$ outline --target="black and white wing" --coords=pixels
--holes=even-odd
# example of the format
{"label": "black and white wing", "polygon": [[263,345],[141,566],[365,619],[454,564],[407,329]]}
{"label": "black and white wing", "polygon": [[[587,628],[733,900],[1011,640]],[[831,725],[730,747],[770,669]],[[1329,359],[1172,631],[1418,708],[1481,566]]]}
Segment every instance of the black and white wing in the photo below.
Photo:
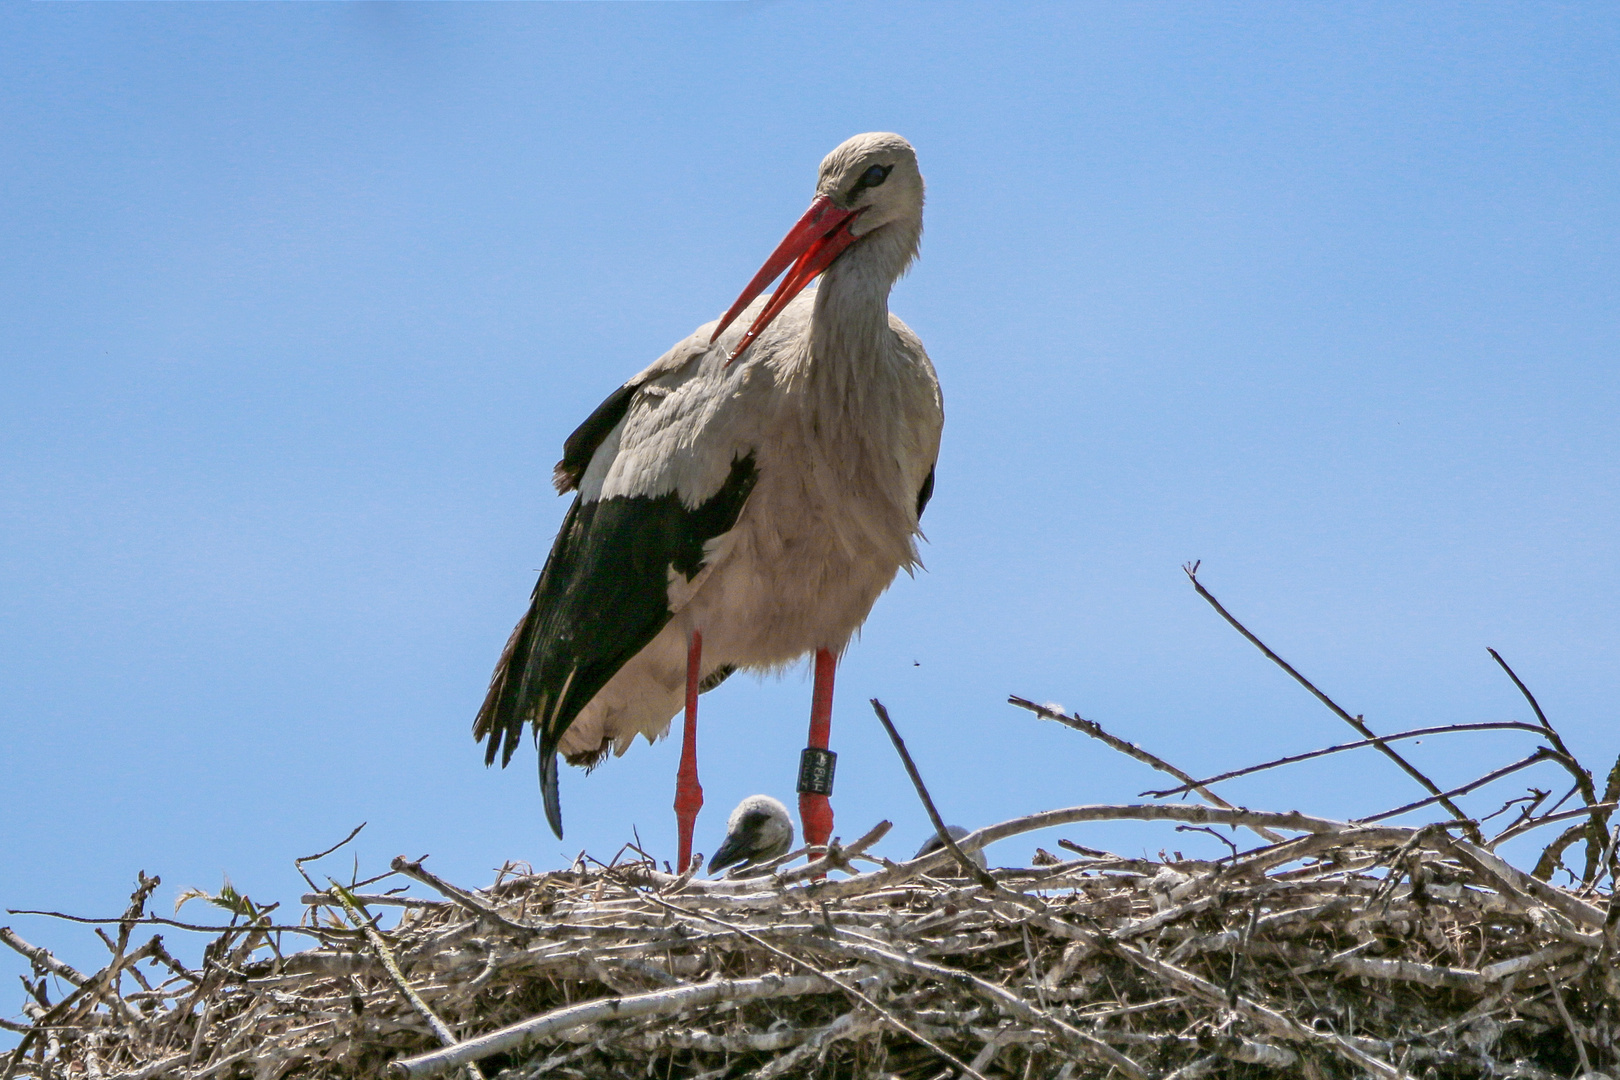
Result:
{"label": "black and white wing", "polygon": [[538,743],[542,787],[548,822],[562,836],[557,780],[557,748],[567,728],[621,667],[652,641],[671,619],[670,585],[677,573],[689,583],[704,568],[706,545],[732,529],[757,479],[752,447],[714,434],[713,426],[724,422],[725,410],[716,410],[713,399],[726,394],[723,358],[693,338],[616,391],[568,438],[554,477],[560,491],[578,490],[531,597],[530,607],[508,641],[474,726],[474,737],[486,742],[486,763],[509,763],[525,725],[531,725]]}

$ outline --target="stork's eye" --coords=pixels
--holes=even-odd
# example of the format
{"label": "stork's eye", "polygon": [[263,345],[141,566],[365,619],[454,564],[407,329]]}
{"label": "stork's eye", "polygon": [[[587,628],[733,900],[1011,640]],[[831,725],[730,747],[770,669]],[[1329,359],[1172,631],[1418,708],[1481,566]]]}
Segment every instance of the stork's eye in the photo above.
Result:
{"label": "stork's eye", "polygon": [[882,185],[894,166],[891,165],[873,165],[867,169],[852,187],[846,199],[851,203],[866,189]]}

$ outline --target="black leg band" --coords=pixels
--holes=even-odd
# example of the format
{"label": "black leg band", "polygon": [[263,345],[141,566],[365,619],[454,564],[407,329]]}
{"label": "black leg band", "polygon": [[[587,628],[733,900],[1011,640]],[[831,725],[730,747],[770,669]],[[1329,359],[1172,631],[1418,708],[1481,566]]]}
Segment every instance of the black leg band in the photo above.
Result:
{"label": "black leg band", "polygon": [[801,794],[816,794],[830,796],[832,793],[837,754],[829,750],[809,746],[802,752],[797,785],[797,791]]}

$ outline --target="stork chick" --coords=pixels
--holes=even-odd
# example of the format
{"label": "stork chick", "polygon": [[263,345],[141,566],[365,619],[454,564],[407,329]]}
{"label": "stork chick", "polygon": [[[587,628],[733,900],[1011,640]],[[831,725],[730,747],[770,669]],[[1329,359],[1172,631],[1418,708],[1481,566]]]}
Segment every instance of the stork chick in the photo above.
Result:
{"label": "stork chick", "polygon": [[740,802],[728,819],[727,836],[708,864],[710,874],[734,865],[741,870],[769,861],[787,853],[793,843],[794,829],[786,807],[776,799],[763,794],[749,796]]}
{"label": "stork chick", "polygon": [[[913,858],[915,860],[943,849],[944,845],[937,833],[928,838],[919,848]],[[958,825],[947,825],[946,831],[953,841],[959,841],[970,834],[970,830]],[[987,860],[982,850],[977,849],[966,853],[971,861],[981,869],[987,869]],[[941,876],[950,876],[947,872]]]}

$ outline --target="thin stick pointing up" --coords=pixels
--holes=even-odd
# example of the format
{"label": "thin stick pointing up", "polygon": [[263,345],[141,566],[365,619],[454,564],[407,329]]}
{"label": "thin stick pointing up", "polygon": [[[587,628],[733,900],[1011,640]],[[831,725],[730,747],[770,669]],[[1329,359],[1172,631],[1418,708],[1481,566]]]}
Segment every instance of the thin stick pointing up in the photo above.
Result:
{"label": "thin stick pointing up", "polygon": [[[1110,734],[1097,723],[1076,715],[1068,715],[1014,695],[1008,698],[1009,703],[1026,709],[1045,719],[1057,722],[1086,734],[1116,750],[1183,781],[1185,785],[1171,794],[1192,789],[1212,805],[1235,810],[1233,805],[1208,789],[1203,781],[1197,781],[1189,774],[1135,744]],[[1262,826],[1248,826],[1271,843],[1276,843],[1283,839],[1280,835]],[[1143,794],[1152,794],[1158,797],[1162,793],[1151,792]]]}
{"label": "thin stick pointing up", "polygon": [[871,703],[878,718],[886,730],[898,753],[936,830],[937,836],[969,875],[993,893],[1001,888],[987,870],[978,866],[963,852],[949,833],[930,796],[922,779],[899,734],[891,721],[885,708],[878,699],[872,698]]}
{"label": "thin stick pointing up", "polygon": [[1224,608],[1221,604],[1197,579],[1198,561],[1182,567],[1196,591],[1236,630],[1267,657],[1284,670],[1341,719],[1371,741],[1373,745],[1434,796],[1443,807],[1462,823],[1471,838],[1478,842],[1481,838],[1478,827],[1437,785],[1373,732],[1360,716],[1352,716],[1279,656]]}

